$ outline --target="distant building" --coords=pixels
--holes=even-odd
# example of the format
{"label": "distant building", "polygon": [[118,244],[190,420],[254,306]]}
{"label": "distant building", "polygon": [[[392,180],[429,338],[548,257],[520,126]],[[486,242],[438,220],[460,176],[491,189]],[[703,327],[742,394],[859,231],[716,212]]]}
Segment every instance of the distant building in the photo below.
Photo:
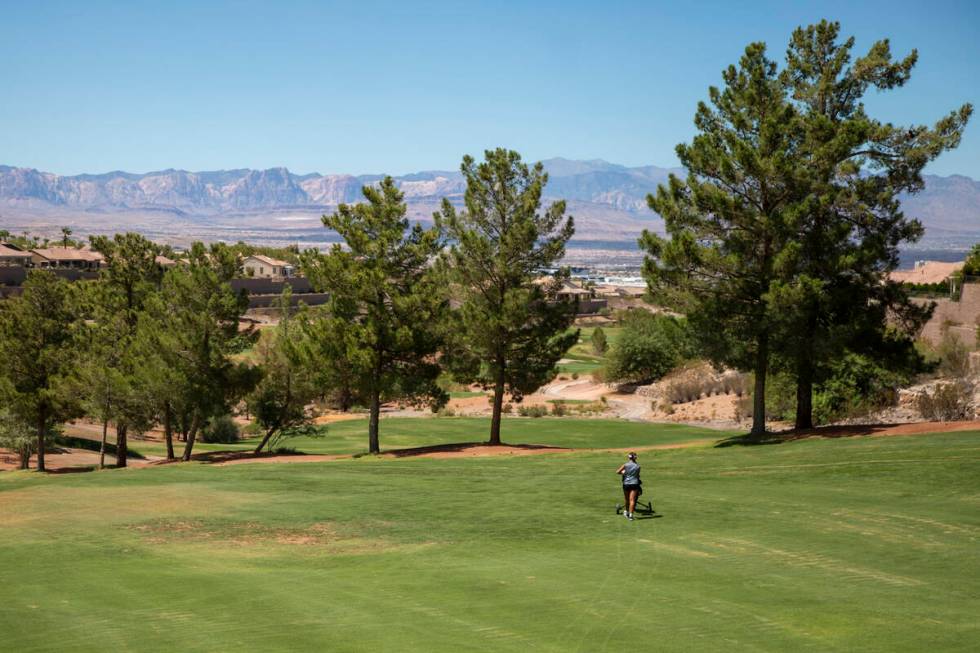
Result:
{"label": "distant building", "polygon": [[155,263],[161,268],[166,269],[174,267],[177,265],[177,262],[165,256],[161,255],[157,255],[155,258]]}
{"label": "distant building", "polygon": [[889,277],[893,282],[913,284],[932,284],[944,282],[963,266],[965,262],[916,261],[912,270],[896,270],[889,273]]}
{"label": "distant building", "polygon": [[27,252],[12,244],[6,243],[0,243],[0,267],[28,267],[32,258],[31,252]]}
{"label": "distant building", "polygon": [[58,247],[40,248],[31,250],[32,265],[37,268],[56,269],[96,270],[102,266],[104,258],[101,253],[88,249],[82,249]]}
{"label": "distant building", "polygon": [[243,261],[243,268],[247,276],[255,278],[280,279],[293,276],[293,267],[289,262],[276,259],[263,255],[256,254],[248,257]]}

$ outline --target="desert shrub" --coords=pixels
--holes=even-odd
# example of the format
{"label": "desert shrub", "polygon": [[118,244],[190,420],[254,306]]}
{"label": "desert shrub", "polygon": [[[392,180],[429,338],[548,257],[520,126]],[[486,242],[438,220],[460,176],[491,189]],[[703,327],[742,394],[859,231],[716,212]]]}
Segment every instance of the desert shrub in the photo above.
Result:
{"label": "desert shrub", "polygon": [[711,367],[707,363],[697,362],[680,366],[672,371],[663,380],[663,393],[665,398],[673,404],[695,401],[705,395],[713,388],[718,387],[716,379]]}
{"label": "desert shrub", "polygon": [[447,406],[440,408],[437,412],[437,417],[452,417],[456,416],[456,411],[452,408]]}
{"label": "desert shrub", "polygon": [[557,401],[552,404],[551,408],[551,412],[553,416],[564,416],[568,414],[568,409],[564,403],[560,401]]}
{"label": "desert shrub", "polygon": [[230,415],[222,415],[212,419],[201,432],[201,440],[206,443],[233,443],[239,441],[241,434],[239,428]]}
{"label": "desert shrub", "polygon": [[512,414],[514,409],[513,404],[509,402],[502,405],[502,412],[505,414]]}
{"label": "desert shrub", "polygon": [[579,373],[577,372],[573,372],[571,376],[572,380],[577,380],[579,377]]}
{"label": "desert shrub", "polygon": [[549,410],[544,406],[539,405],[529,406],[523,405],[518,408],[518,413],[520,416],[527,417],[538,418],[546,416]]}
{"label": "desert shrub", "polygon": [[610,349],[603,376],[608,380],[623,383],[647,383],[661,378],[684,361],[692,357],[694,352],[693,338],[686,320],[665,315],[657,315],[644,311],[633,311],[626,315],[623,322],[623,331],[617,343]]}
{"label": "desert shrub", "polygon": [[916,407],[925,419],[945,422],[968,418],[971,393],[970,385],[960,382],[939,383],[931,394],[926,390],[916,398]]}
{"label": "desert shrub", "polygon": [[605,354],[608,348],[607,338],[601,327],[596,327],[591,336],[591,344],[594,353],[601,356]]}
{"label": "desert shrub", "polygon": [[734,394],[738,397],[742,397],[749,393],[752,385],[752,374],[738,372],[733,374],[727,374],[721,378],[721,383],[722,391],[727,394]]}
{"label": "desert shrub", "polygon": [[953,335],[948,327],[943,329],[941,341],[936,349],[939,365],[939,371],[942,376],[959,379],[969,376],[970,372],[970,353],[969,348]]}

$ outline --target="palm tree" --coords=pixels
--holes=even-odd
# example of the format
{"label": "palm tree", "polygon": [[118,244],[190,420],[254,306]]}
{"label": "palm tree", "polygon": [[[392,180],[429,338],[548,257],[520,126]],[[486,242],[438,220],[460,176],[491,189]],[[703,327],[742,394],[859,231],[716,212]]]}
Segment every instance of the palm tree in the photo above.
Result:
{"label": "palm tree", "polygon": [[69,237],[72,235],[73,231],[70,227],[62,227],[61,231],[63,235],[63,246],[68,249],[69,243]]}

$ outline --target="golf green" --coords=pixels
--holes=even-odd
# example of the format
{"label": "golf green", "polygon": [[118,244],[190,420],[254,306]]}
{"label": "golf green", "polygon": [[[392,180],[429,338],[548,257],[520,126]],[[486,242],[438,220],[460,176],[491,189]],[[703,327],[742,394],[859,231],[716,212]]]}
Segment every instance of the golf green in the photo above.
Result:
{"label": "golf green", "polygon": [[209,466],[200,463],[63,475],[9,472],[0,473],[0,643],[9,651],[761,651],[969,651],[980,641],[980,432],[938,435],[812,440],[770,446],[657,450],[640,454],[646,491],[660,517],[629,522],[617,515],[619,454],[594,452],[456,459],[349,459],[324,463]]}

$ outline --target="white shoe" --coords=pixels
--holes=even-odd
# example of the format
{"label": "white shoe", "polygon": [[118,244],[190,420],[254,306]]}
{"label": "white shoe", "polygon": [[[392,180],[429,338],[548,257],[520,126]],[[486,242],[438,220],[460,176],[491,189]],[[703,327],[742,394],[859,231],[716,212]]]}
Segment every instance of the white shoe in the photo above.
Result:
{"label": "white shoe", "polygon": [[622,514],[628,519],[629,519],[629,513],[624,509]]}
{"label": "white shoe", "polygon": [[627,517],[630,521],[634,520],[633,514],[631,513],[629,513]]}

